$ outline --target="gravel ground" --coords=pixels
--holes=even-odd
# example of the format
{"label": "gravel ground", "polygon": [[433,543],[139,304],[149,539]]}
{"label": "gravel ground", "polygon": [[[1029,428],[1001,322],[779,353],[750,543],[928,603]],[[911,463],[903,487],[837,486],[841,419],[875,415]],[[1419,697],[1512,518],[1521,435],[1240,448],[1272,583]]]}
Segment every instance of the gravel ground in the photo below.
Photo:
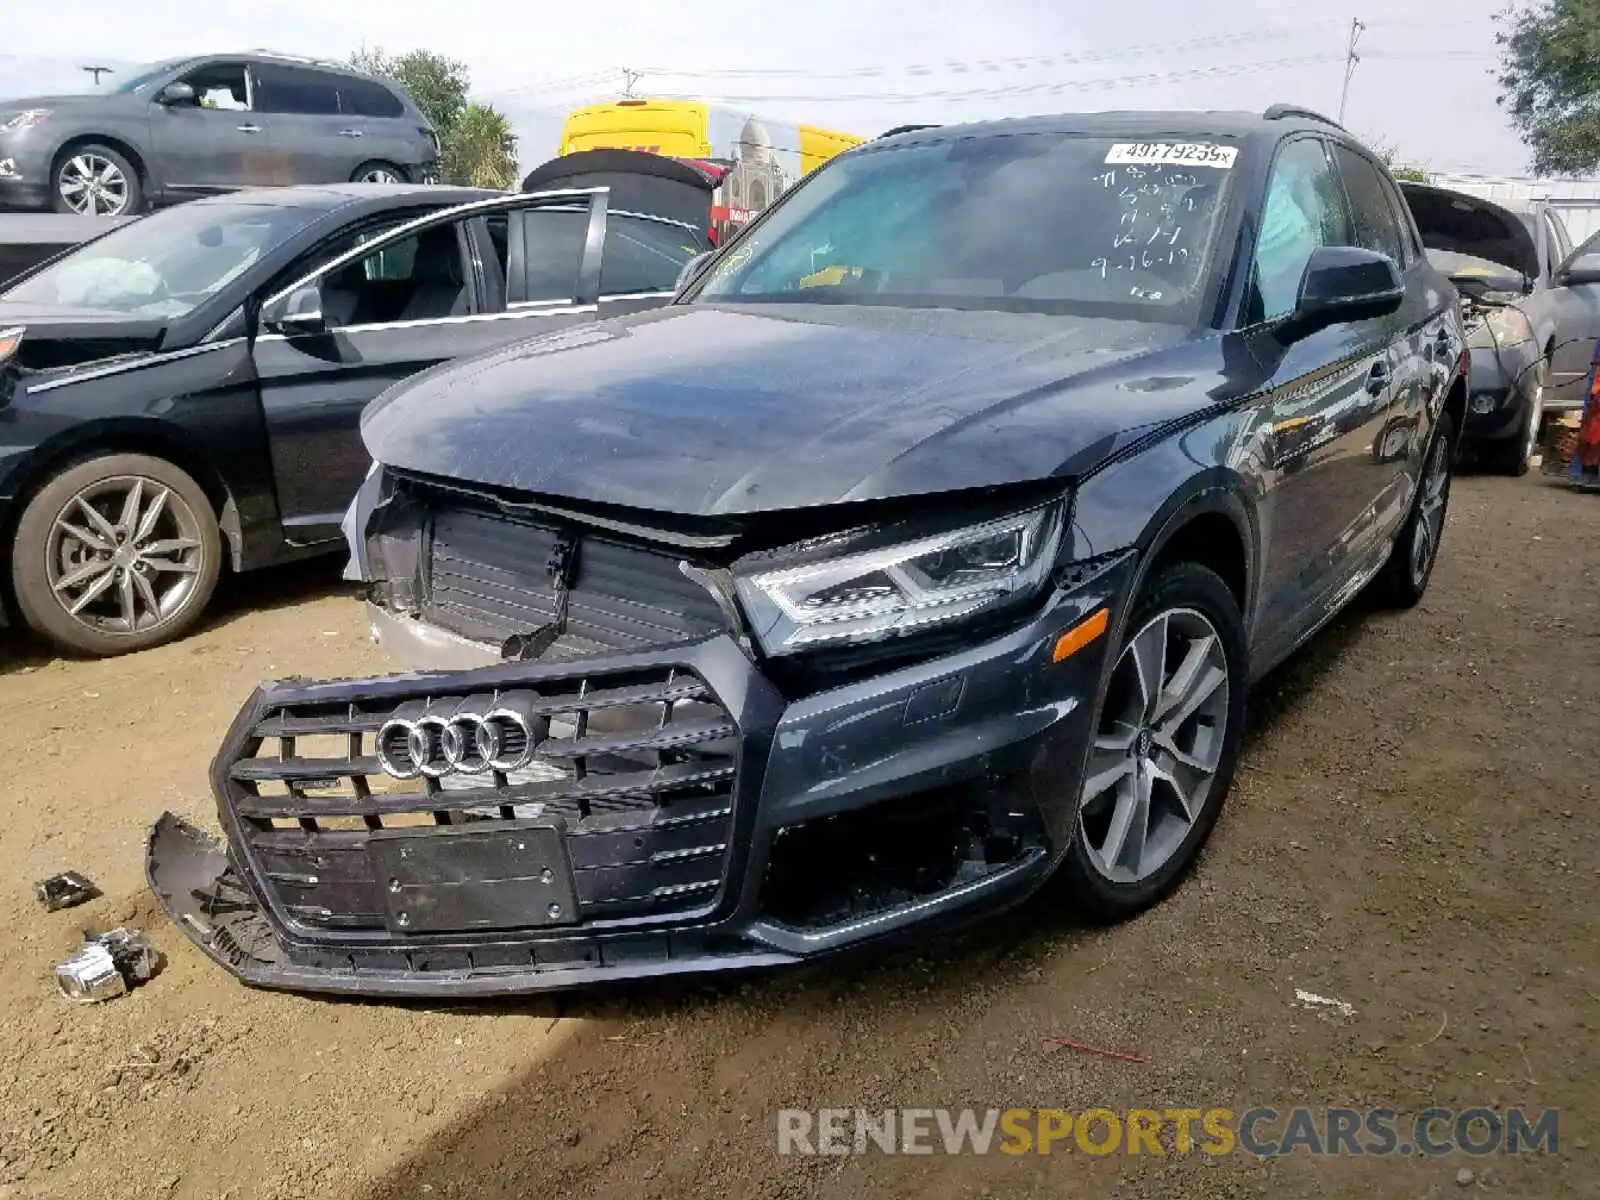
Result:
{"label": "gravel ground", "polygon": [[[1527,480],[1460,479],[1443,555],[1425,604],[1408,615],[1353,611],[1263,685],[1232,801],[1194,877],[1160,910],[1113,930],[1086,929],[1046,897],[1019,914],[924,951],[848,960],[776,976],[467,1007],[378,1005],[249,992],[203,958],[158,913],[142,882],[142,837],[164,807],[212,824],[205,767],[235,709],[260,677],[364,673],[383,666],[327,565],[232,583],[210,628],[174,646],[104,663],[46,660],[0,646],[0,752],[12,763],[1,866],[0,1057],[0,1197],[412,1197],[953,1196],[1600,1196],[1600,842],[1596,833],[1596,679],[1600,674],[1599,500]],[[1560,1154],[1470,1159],[1092,1155],[779,1157],[775,1133],[779,1108],[1295,1106],[1560,1106]],[[78,1008],[54,996],[49,975],[85,926],[122,921],[148,928],[170,961],[152,984],[108,1005]],[[79,909],[46,915],[32,899],[32,881],[67,866],[90,873],[106,896]],[[1320,1015],[1294,1005],[1296,987],[1350,1002],[1353,1016]],[[1051,1034],[1146,1057],[1134,1063],[1046,1045]]]}

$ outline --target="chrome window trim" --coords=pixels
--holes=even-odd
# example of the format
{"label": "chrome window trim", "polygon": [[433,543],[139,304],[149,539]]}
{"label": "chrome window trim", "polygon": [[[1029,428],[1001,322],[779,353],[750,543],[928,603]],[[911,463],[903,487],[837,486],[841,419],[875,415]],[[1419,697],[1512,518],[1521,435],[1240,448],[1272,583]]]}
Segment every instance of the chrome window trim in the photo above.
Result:
{"label": "chrome window trim", "polygon": [[302,287],[323,276],[368,256],[392,241],[396,241],[433,224],[488,212],[502,207],[510,209],[520,205],[550,200],[573,199],[591,200],[594,196],[609,193],[609,188],[568,189],[520,195],[503,196],[468,202],[429,213],[386,231],[382,237],[355,247],[316,268],[263,301],[262,309],[277,302]]}
{"label": "chrome window trim", "polygon": [[167,352],[148,355],[140,358],[74,372],[66,376],[49,379],[26,388],[27,394],[34,395],[67,386],[206,354],[245,341],[241,336]]}
{"label": "chrome window trim", "polygon": [[[597,305],[575,305],[567,304],[563,307],[531,311],[525,308],[509,309],[499,312],[382,323],[372,323],[343,327],[329,331],[330,335],[346,335],[367,332],[463,325],[472,323],[522,319],[550,315],[578,315],[597,312]],[[286,335],[269,333],[260,335],[255,339],[257,343],[290,341]]]}

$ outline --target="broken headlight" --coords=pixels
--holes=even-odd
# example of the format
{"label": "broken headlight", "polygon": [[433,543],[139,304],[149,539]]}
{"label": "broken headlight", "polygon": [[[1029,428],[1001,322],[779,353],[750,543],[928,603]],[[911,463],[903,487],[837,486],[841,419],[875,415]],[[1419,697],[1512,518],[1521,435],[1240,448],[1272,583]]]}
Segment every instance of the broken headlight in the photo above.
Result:
{"label": "broken headlight", "polygon": [[1486,306],[1480,310],[1483,314],[1481,323],[1469,332],[1468,345],[1474,349],[1507,349],[1534,341],[1535,332],[1526,314],[1516,307]]}
{"label": "broken headlight", "polygon": [[769,655],[795,653],[816,646],[874,641],[919,632],[929,626],[964,619],[1036,593],[1050,575],[1062,531],[1063,503],[1055,503],[945,533],[878,548],[823,557],[797,565],[737,573],[737,588],[752,628]]}

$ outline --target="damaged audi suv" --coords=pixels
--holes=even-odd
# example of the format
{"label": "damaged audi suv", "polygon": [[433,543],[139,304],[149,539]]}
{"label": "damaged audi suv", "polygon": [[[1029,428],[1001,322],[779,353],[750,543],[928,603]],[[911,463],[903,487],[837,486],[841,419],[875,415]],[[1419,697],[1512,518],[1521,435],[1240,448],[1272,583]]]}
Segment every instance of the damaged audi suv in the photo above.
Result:
{"label": "damaged audi suv", "polygon": [[353,573],[366,581],[374,636],[409,669],[382,677],[264,684],[241,710],[211,768],[225,845],[169,812],[151,832],[147,870],[160,901],[204,952],[255,986],[380,995],[480,995],[788,962],[1007,908],[1052,882],[1060,897],[1106,920],[1137,914],[1177,885],[1216,823],[1235,768],[1247,689],[1370,584],[1404,607],[1427,588],[1444,526],[1468,360],[1456,293],[1428,262],[1399,191],[1377,159],[1330,120],[1279,105],[1263,113],[1082,114],[908,131],[850,150],[813,174],[722,248],[690,264],[669,307],[549,334],[432,369],[388,389],[362,418],[374,466],[346,519]]}

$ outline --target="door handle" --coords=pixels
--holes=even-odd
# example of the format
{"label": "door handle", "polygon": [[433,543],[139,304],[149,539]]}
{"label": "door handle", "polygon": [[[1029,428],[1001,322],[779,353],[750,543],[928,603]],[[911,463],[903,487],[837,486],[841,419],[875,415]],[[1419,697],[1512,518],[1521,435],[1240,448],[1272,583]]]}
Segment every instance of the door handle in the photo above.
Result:
{"label": "door handle", "polygon": [[362,130],[350,129],[338,130],[338,136],[352,138],[360,138],[364,136]]}
{"label": "door handle", "polygon": [[245,123],[237,126],[238,131],[252,134],[261,132],[261,127],[252,123]]}
{"label": "door handle", "polygon": [[1373,364],[1368,376],[1366,384],[1366,390],[1370,395],[1377,396],[1387,388],[1390,380],[1390,373],[1387,364],[1383,362],[1378,362]]}

